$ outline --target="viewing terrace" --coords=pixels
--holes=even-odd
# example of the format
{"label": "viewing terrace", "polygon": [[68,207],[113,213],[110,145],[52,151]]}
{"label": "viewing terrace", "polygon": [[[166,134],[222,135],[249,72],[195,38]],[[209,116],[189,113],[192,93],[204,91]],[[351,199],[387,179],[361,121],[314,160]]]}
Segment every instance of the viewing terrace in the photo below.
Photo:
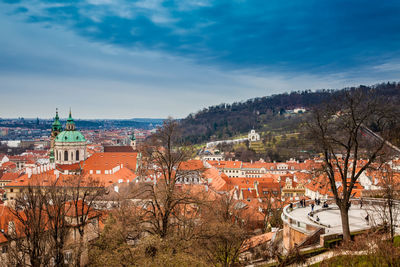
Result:
{"label": "viewing terrace", "polygon": [[[325,242],[334,239],[341,238],[342,232],[341,216],[339,209],[332,199],[327,201],[328,207],[324,207],[321,205],[315,205],[312,213],[311,204],[315,201],[307,201],[305,208],[298,202],[292,204],[292,209],[289,204],[283,209],[282,218],[284,225],[284,247],[288,250],[296,246],[301,247],[319,244],[323,246]],[[383,201],[379,199],[364,199],[362,206],[359,199],[353,199],[349,212],[350,233],[361,232],[370,229],[373,225],[377,225],[381,224],[383,215]],[[396,201],[396,205],[399,205],[400,203]]]}

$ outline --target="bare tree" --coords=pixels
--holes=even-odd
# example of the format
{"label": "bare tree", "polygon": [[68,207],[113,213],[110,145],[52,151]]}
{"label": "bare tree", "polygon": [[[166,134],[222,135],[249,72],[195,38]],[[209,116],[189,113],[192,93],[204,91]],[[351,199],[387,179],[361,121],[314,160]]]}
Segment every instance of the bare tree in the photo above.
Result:
{"label": "bare tree", "polygon": [[[132,266],[136,264],[139,258],[144,256],[138,254],[136,247],[143,236],[141,227],[144,211],[131,203],[133,202],[122,199],[119,207],[113,210],[108,214],[104,229],[102,230],[98,239],[94,242],[90,244],[89,253],[89,266]],[[125,259],[122,262],[121,259]]]}
{"label": "bare tree", "polygon": [[394,238],[396,224],[397,226],[400,212],[400,194],[399,196],[400,188],[400,175],[394,172],[392,168],[388,164],[384,164],[377,170],[380,180],[379,185],[380,189],[374,190],[374,194],[382,198],[382,201],[376,201],[372,204],[365,207],[367,211],[371,222],[376,224],[385,226],[389,233],[391,241],[393,242]]}
{"label": "bare tree", "polygon": [[48,219],[44,208],[47,203],[44,192],[37,186],[35,185],[28,185],[20,195],[15,199],[14,206],[10,211],[12,215],[9,222],[7,239],[9,240],[9,262],[16,265],[38,267],[48,265],[51,258],[51,248],[49,245],[49,235],[47,229],[47,225]]}
{"label": "bare tree", "polygon": [[143,183],[141,189],[140,195],[145,200],[143,204],[146,210],[146,214],[144,221],[148,233],[157,235],[164,239],[172,230],[176,230],[178,225],[185,220],[182,219],[185,206],[194,205],[198,202],[191,193],[190,190],[179,184],[189,177],[197,174],[200,170],[185,170],[181,168],[182,163],[190,158],[191,152],[190,148],[179,143],[179,130],[177,122],[171,119],[167,119],[159,130],[147,140],[147,143],[142,146],[141,152],[143,156],[139,173],[141,180],[145,181],[152,178],[152,182]]}
{"label": "bare tree", "polygon": [[46,229],[50,237],[49,244],[51,247],[51,253],[54,259],[54,266],[64,266],[64,254],[63,252],[67,236],[70,232],[70,227],[69,223],[67,219],[67,215],[71,207],[70,205],[67,205],[68,201],[68,188],[58,184],[58,179],[53,181],[49,181],[49,185],[42,189],[45,197],[45,201],[44,210],[47,218],[47,222]]}
{"label": "bare tree", "polygon": [[[85,236],[91,217],[95,215],[96,211],[95,209],[96,203],[99,200],[108,192],[101,182],[82,172],[81,174],[75,175],[65,181],[65,185],[68,189],[69,202],[67,204],[69,210],[70,210],[75,221],[72,223],[73,230],[78,232],[79,240],[75,240],[75,245],[74,262],[75,266],[81,266],[81,262],[82,254],[86,247],[88,240],[84,240]],[[87,235],[85,239],[88,239]]]}
{"label": "bare tree", "polygon": [[248,218],[245,217],[244,212],[244,206],[241,202],[233,200],[233,196],[224,194],[214,201],[203,213],[203,219],[207,223],[207,227],[204,231],[203,236],[198,245],[200,246],[199,253],[203,253],[210,263],[211,263],[215,266],[223,266],[225,267],[238,265],[239,261],[239,256],[243,243],[250,236],[247,227]]}
{"label": "bare tree", "polygon": [[[383,101],[371,92],[365,92],[361,90],[348,90],[333,99],[330,103],[326,103],[322,106],[314,110],[312,120],[309,124],[309,128],[319,151],[323,153],[323,170],[329,179],[332,193],[340,210],[342,223],[343,237],[345,241],[350,240],[350,232],[348,214],[349,208],[354,186],[361,174],[383,155],[385,151],[386,138],[392,123],[390,119],[393,114],[389,100]],[[380,136],[378,136],[367,128],[368,125],[373,125],[375,130],[379,131]]]}
{"label": "bare tree", "polygon": [[276,227],[281,228],[283,227],[283,223],[281,218],[281,214],[283,209],[284,203],[281,197],[280,188],[275,190],[272,187],[269,191],[264,191],[262,197],[261,196],[262,203],[262,207],[264,215],[264,222],[266,231],[269,227]]}

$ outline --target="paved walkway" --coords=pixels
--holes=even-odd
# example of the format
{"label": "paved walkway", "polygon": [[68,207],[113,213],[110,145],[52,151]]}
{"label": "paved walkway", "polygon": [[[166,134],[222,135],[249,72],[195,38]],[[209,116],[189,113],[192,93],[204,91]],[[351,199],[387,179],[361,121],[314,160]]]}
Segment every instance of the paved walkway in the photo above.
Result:
{"label": "paved walkway", "polygon": [[[342,229],[340,211],[336,205],[331,204],[329,210],[321,210],[322,206],[315,206],[314,211],[314,219],[317,215],[320,219],[320,223],[326,225],[330,225],[329,229],[326,226],[326,233],[341,233]],[[350,231],[356,231],[362,229],[364,229],[369,226],[365,219],[367,213],[365,209],[360,209],[359,205],[355,206],[352,206],[349,211],[349,215]],[[297,208],[288,214],[299,221],[321,227],[321,225],[318,225],[308,218],[308,213],[311,212],[311,206],[308,206],[304,208]]]}

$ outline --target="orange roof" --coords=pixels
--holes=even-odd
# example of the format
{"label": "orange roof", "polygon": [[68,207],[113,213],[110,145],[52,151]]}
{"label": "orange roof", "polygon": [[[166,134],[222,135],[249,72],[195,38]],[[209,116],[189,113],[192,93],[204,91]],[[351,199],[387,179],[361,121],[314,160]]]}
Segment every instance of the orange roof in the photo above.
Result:
{"label": "orange roof", "polygon": [[257,198],[257,193],[255,189],[251,187],[247,188],[243,188],[241,189],[242,195],[244,200],[248,199],[252,199]]}
{"label": "orange roof", "polygon": [[3,163],[1,166],[1,168],[6,169],[4,168],[15,169],[16,167],[16,163],[10,161]]}
{"label": "orange roof", "polygon": [[204,168],[203,162],[200,160],[187,160],[189,161],[182,162],[179,167],[180,170],[199,170]]}
{"label": "orange roof", "polygon": [[138,176],[130,169],[125,167],[112,174],[98,174],[92,173],[94,174],[88,174],[86,173],[87,176],[91,178],[101,182],[105,187],[118,183],[123,182],[123,183],[132,182]]}
{"label": "orange roof", "polygon": [[124,168],[129,168],[136,171],[136,166],[138,153],[134,152],[126,152],[128,153],[120,152],[108,152],[106,153],[95,153],[85,161],[83,165],[83,169],[88,171],[91,170],[95,171],[99,169],[102,173],[106,170],[110,170],[117,166],[122,164]]}
{"label": "orange roof", "polygon": [[18,173],[4,173],[3,176],[0,177],[0,180],[3,181],[12,181],[18,178],[20,174]]}
{"label": "orange roof", "polygon": [[76,170],[80,170],[84,163],[82,160],[81,162],[72,164],[58,164],[56,165],[56,169],[61,170],[59,171],[64,171],[68,170],[69,171]]}
{"label": "orange roof", "polygon": [[219,169],[227,169],[225,168],[234,169],[241,168],[242,166],[242,162],[240,161],[206,161],[210,164],[215,167]]}
{"label": "orange roof", "polygon": [[[67,182],[77,176],[69,174],[67,175],[60,173],[58,180],[53,170],[38,174],[32,174],[30,178],[28,178],[28,174],[25,174],[11,182],[4,187],[15,187],[38,186],[53,186],[51,185],[62,186],[68,185],[71,183]],[[95,181],[99,183],[97,186],[107,187],[113,184],[123,182],[132,182],[137,176],[133,171],[128,168],[122,168],[117,171],[113,173],[107,174],[97,174],[84,171],[82,181],[85,182]],[[90,187],[92,183],[88,184],[83,183],[82,186],[89,185]]]}
{"label": "orange roof", "polygon": [[[0,205],[0,229],[4,230],[5,234],[9,233],[8,232],[8,227],[9,221],[11,221],[14,216],[12,213],[10,208],[3,205]],[[0,231],[0,244],[6,242],[7,242],[7,240],[6,236],[2,233]],[[19,222],[14,222],[17,223]]]}
{"label": "orange roof", "polygon": [[275,166],[276,165],[275,163],[257,162],[251,163],[247,162],[243,162],[243,168],[263,168],[270,169],[270,168]]}
{"label": "orange roof", "polygon": [[226,176],[226,175],[222,173],[222,174],[215,168],[209,168],[203,172],[203,177],[206,179],[211,179],[211,183],[208,184],[217,191],[224,191],[228,190],[227,184],[225,180],[222,176]]}
{"label": "orange roof", "polygon": [[243,252],[267,242],[270,241],[275,233],[273,232],[269,232],[260,235],[254,236],[244,241],[244,242],[241,248],[241,252]]}

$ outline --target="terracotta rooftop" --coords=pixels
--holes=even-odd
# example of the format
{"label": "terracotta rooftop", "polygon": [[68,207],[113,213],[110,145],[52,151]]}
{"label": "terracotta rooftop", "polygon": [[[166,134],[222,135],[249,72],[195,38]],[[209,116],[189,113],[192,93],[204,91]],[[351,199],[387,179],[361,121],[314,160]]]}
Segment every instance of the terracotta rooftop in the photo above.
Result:
{"label": "terracotta rooftop", "polygon": [[127,152],[134,152],[134,150],[132,146],[104,146],[104,151],[105,153],[114,152],[126,153]]}

